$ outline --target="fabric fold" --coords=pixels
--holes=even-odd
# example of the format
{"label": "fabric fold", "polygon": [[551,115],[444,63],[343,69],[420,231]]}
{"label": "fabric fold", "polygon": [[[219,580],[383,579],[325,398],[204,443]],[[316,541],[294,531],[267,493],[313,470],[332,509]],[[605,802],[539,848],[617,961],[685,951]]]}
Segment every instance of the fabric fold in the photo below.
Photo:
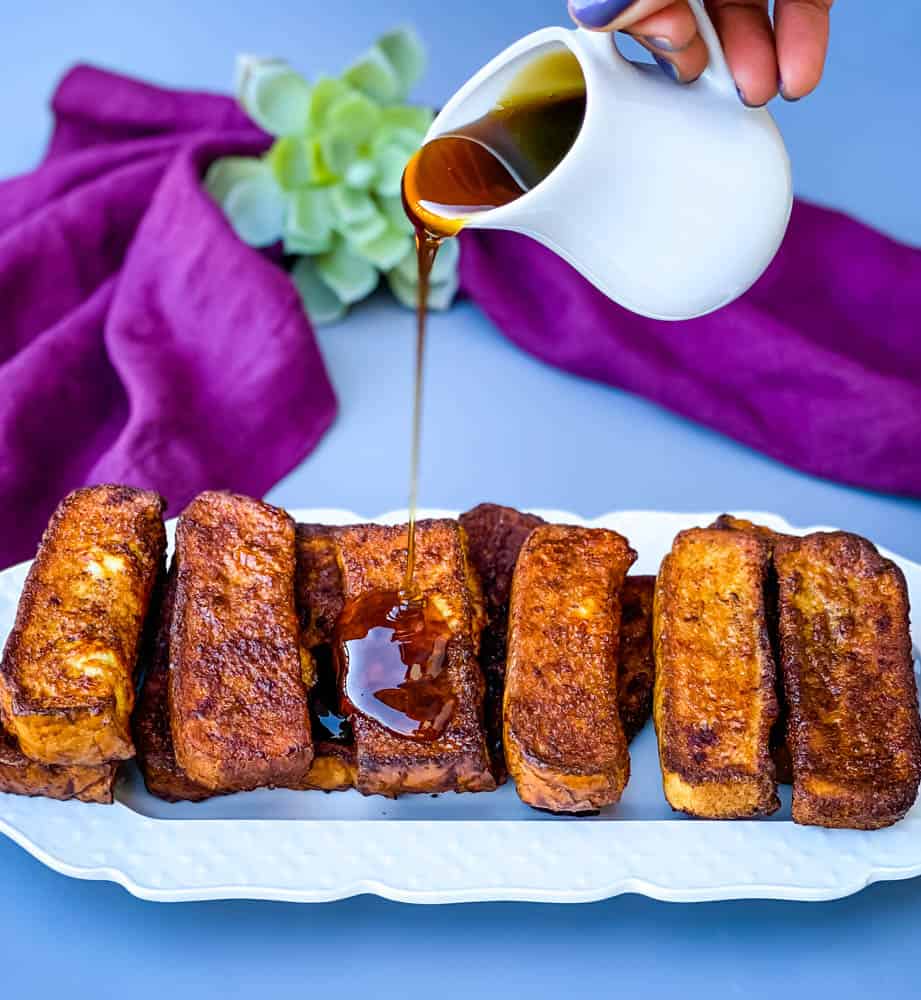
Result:
{"label": "fabric fold", "polygon": [[200,183],[211,160],[230,153],[259,154],[269,140],[224,96],[169,91],[88,67],[78,67],[65,76],[54,98],[55,129],[45,161],[33,173],[0,184],[0,455],[0,565],[30,556],[51,512],[64,493],[82,484],[112,480],[161,491],[174,515],[204,488],[228,488],[260,497],[309,453],[334,418],[337,403],[314,336],[289,276],[262,254],[241,243]]}

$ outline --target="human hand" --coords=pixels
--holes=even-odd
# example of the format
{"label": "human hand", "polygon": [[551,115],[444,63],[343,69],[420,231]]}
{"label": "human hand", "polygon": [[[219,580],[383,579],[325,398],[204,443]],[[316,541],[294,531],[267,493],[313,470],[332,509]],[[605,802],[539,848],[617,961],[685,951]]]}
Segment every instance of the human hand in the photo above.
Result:
{"label": "human hand", "polygon": [[[829,34],[829,13],[834,0],[775,0],[773,26],[769,13],[769,0],[704,0],[724,49],[727,63],[744,104],[761,107],[779,92],[786,100],[798,100],[815,89],[822,75]],[[658,64],[678,82],[692,82],[707,66],[707,52],[687,0],[569,0],[569,11],[578,24],[591,30],[627,32],[652,53]]]}

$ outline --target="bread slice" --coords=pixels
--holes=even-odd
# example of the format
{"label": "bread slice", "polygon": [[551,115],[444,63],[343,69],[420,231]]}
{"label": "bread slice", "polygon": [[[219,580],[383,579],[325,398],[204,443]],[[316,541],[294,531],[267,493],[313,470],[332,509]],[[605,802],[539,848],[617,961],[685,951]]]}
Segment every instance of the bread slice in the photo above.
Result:
{"label": "bread slice", "polygon": [[119,486],[104,485],[77,490],[64,499],[52,516],[24,585],[13,629],[7,642],[0,671],[0,707],[5,725],[26,757],[43,764],[93,766],[134,756],[129,719],[134,705],[135,670],[145,619],[162,566],[166,543],[162,514],[164,502],[156,493]]}
{"label": "bread slice", "polygon": [[617,679],[619,713],[628,745],[646,724],[651,715],[655,674],[655,664],[652,639],[654,594],[656,577],[652,575],[627,575],[621,593],[621,620]]}
{"label": "bread slice", "polygon": [[26,757],[7,733],[0,731],[0,792],[31,796],[40,796],[62,800],[75,799],[85,802],[108,804],[113,802],[115,784],[119,763],[111,762],[93,766],[77,765],[55,765],[41,764]]}
{"label": "bread slice", "polygon": [[901,570],[865,539],[842,531],[782,539],[774,548],[780,591],[780,638],[786,696],[789,709],[789,738],[793,761],[793,820],[798,823],[830,827],[873,829],[890,825],[902,817],[914,803],[921,775],[921,732],[915,676],[912,669],[907,588]]}
{"label": "bread slice", "polygon": [[507,651],[508,611],[514,570],[521,547],[534,528],[546,522],[540,517],[496,504],[483,503],[461,515],[459,521],[467,536],[471,561],[481,581],[484,598],[486,618],[480,645],[480,662],[486,686],[485,701],[485,722],[493,769],[498,783],[503,783],[507,776],[502,737],[503,720],[502,711]]}
{"label": "bread slice", "polygon": [[714,529],[693,529],[679,533],[661,566],[656,585],[654,607],[654,643],[656,666],[654,713],[665,796],[673,808],[704,818],[740,818],[768,814],[779,808],[774,767],[769,750],[770,733],[778,712],[775,688],[775,666],[768,636],[764,592],[770,558],[769,544],[754,534]]}
{"label": "bread slice", "polygon": [[762,525],[727,514],[721,514],[711,526],[720,530],[740,531],[761,538],[768,544],[771,556],[765,587],[765,606],[769,637],[776,668],[776,693],[778,701],[778,716],[771,733],[770,748],[778,783],[792,785],[792,761],[787,736],[788,716],[784,691],[779,641],[779,602],[777,576],[773,561],[774,546],[780,540],[788,536]]}
{"label": "bread slice", "polygon": [[514,575],[509,616],[508,653],[504,699],[504,740],[507,765],[522,800],[535,807],[558,812],[594,811],[618,801],[629,778],[629,754],[620,718],[617,695],[617,663],[620,626],[620,592],[626,572],[636,556],[622,536],[607,530],[547,524],[534,529],[521,549]]}
{"label": "bread slice", "polygon": [[295,783],[307,775],[313,755],[305,676],[312,683],[312,660],[301,652],[294,597],[295,555],[295,524],[284,511],[256,500],[229,493],[213,492],[200,494],[180,517],[176,534],[176,590],[170,638],[169,705],[172,737],[177,762],[190,780],[216,793]]}
{"label": "bread slice", "polygon": [[[405,792],[484,791],[495,789],[495,780],[491,772],[483,722],[484,684],[476,656],[484,616],[479,584],[469,564],[464,534],[455,520],[423,520],[416,524],[415,583],[450,628],[444,669],[454,696],[454,711],[444,731],[436,738],[423,740],[389,730],[380,720],[356,709],[351,716],[356,752],[356,787],[361,793],[394,796]],[[407,526],[355,525],[338,528],[335,534],[347,608],[375,593],[399,591],[405,575],[408,537]]]}

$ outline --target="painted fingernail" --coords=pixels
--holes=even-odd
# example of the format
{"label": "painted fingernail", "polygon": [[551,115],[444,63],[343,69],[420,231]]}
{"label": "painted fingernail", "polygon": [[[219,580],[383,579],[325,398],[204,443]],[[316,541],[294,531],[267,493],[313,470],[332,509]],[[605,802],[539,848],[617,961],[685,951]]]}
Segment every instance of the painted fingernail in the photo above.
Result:
{"label": "painted fingernail", "polygon": [[645,36],[640,36],[643,41],[650,46],[665,52],[672,52],[676,51],[674,46],[668,38],[657,36]]}
{"label": "painted fingernail", "polygon": [[576,21],[588,28],[603,28],[612,22],[632,4],[635,0],[569,0],[569,10]]}
{"label": "painted fingernail", "polygon": [[652,52],[655,62],[673,81],[680,82],[678,71],[674,64],[668,60],[653,53]]}
{"label": "painted fingernail", "polygon": [[736,83],[736,89],[738,97],[745,107],[755,109],[761,108],[765,107],[765,103],[759,104],[751,104],[746,98],[741,88]]}
{"label": "painted fingernail", "polygon": [[781,96],[784,100],[790,103],[795,103],[802,99],[800,97],[790,97],[785,93],[784,88],[783,80],[778,77],[778,89]]}

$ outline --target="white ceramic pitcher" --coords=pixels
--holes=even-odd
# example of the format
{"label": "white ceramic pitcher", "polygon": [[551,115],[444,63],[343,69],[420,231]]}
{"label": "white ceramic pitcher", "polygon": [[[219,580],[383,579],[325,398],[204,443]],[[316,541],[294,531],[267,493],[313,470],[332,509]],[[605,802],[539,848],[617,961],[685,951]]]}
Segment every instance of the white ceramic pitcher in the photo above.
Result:
{"label": "white ceramic pitcher", "polygon": [[709,54],[709,67],[697,82],[678,86],[655,67],[636,64],[621,56],[607,34],[549,26],[516,42],[477,73],[451,98],[432,124],[427,141],[486,115],[524,66],[549,51],[566,46],[580,62],[586,85],[586,110],[582,130],[562,162],[546,179],[516,200],[498,208],[470,215],[464,228],[504,229],[528,234],[565,259],[611,299],[640,314],[659,319],[687,319],[710,312],[739,296],[763,273],[781,243],[793,204],[790,166],[784,143],[767,109],[746,108],[739,99],[716,34],[700,0],[690,0]]}

